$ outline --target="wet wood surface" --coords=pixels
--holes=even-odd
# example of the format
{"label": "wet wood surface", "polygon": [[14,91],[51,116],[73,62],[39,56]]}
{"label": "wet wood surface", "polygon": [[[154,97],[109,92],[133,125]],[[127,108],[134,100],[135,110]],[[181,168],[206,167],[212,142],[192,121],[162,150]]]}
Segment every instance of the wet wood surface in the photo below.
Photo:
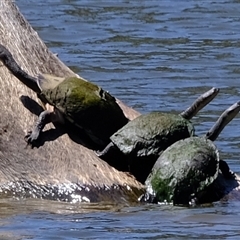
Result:
{"label": "wet wood surface", "polygon": [[[44,129],[43,138],[45,140],[42,146],[33,149],[26,147],[26,143],[24,137],[27,131],[31,129],[41,109],[37,95],[25,86],[9,72],[7,68],[0,61],[0,109],[1,113],[0,122],[0,189],[11,188],[10,184],[30,182],[36,185],[75,183],[82,185],[89,185],[98,187],[118,185],[123,186],[127,185],[140,190],[144,187],[131,176],[125,173],[116,170],[97,157],[92,150],[86,147],[77,139],[72,138],[62,129],[51,124]],[[35,76],[40,73],[48,73],[60,76],[70,76],[75,74],[52,53],[48,49],[39,37],[37,33],[23,17],[14,3],[8,0],[1,0],[0,5],[0,43],[7,47],[21,67],[30,74]],[[118,101],[129,120],[135,118],[139,113]]]}

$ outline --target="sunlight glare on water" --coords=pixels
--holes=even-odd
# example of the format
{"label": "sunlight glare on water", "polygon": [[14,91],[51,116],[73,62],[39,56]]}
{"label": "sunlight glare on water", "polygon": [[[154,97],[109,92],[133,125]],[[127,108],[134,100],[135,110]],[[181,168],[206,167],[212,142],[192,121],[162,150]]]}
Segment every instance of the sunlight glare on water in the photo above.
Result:
{"label": "sunlight glare on water", "polygon": [[[142,113],[158,110],[169,112],[181,112],[186,108],[202,93],[212,87],[220,87],[221,91],[215,100],[200,112],[193,120],[198,135],[203,135],[210,128],[222,111],[240,99],[240,32],[240,1],[235,0],[203,1],[186,0],[182,1],[162,1],[148,0],[136,1],[56,0],[48,1],[16,0],[16,3],[24,15],[52,51],[58,54],[59,58],[81,76],[101,86],[126,103]],[[148,205],[130,206],[119,206],[112,204],[71,204],[31,199],[0,199],[0,239],[149,239],[237,239],[240,235],[240,204],[237,200],[222,201],[213,205],[196,208],[179,208],[171,206]],[[239,162],[240,143],[239,116],[225,128],[216,143],[223,157],[234,171],[240,173]]]}

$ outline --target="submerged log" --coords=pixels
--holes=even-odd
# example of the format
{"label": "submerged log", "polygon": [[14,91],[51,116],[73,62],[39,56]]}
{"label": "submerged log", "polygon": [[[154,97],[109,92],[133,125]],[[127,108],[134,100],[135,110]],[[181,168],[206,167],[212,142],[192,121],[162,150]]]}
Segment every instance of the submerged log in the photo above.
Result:
{"label": "submerged log", "polygon": [[[98,158],[91,149],[85,147],[76,139],[72,139],[60,128],[56,128],[51,124],[43,134],[43,138],[46,134],[46,140],[42,146],[32,149],[27,147],[23,137],[31,127],[36,119],[36,114],[39,114],[40,108],[36,94],[25,86],[9,72],[5,66],[0,61],[0,89],[1,93],[0,98],[0,111],[1,115],[0,120],[0,188],[1,196],[10,195],[36,197],[72,201],[110,201],[108,200],[120,201],[121,197],[133,201],[137,200],[145,188],[131,176],[125,173],[116,170],[103,161]],[[36,75],[39,73],[49,73],[58,76],[71,76],[75,74],[54,55],[49,50],[29,24],[23,17],[14,3],[9,0],[1,0],[0,5],[0,43],[7,47],[21,67],[27,72],[32,75]],[[123,104],[120,100],[119,104],[122,108],[126,116],[130,119],[135,118],[139,113]]]}

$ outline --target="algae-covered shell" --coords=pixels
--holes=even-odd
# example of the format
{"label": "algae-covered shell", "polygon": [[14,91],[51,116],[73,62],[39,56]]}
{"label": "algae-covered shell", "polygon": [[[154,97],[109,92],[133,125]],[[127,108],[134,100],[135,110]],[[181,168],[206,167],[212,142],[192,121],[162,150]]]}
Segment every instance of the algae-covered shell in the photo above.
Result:
{"label": "algae-covered shell", "polygon": [[156,155],[157,156],[164,150],[173,143],[177,141],[194,135],[194,128],[190,120],[194,116],[215,97],[218,93],[220,89],[213,88],[206,92],[196,99],[192,105],[180,114],[176,114],[159,112],[154,112],[144,115],[142,115],[130,122],[122,128],[117,132],[110,138],[112,142],[122,153],[127,155],[134,154],[135,157],[152,156]]}
{"label": "algae-covered shell", "polygon": [[192,199],[197,198],[197,195],[206,189],[218,176],[219,164],[219,154],[217,149],[213,142],[203,137],[193,137],[181,140],[175,143],[165,150],[154,165],[152,172],[146,180],[146,186],[148,187],[148,191],[160,202],[167,201],[176,204],[188,204]]}
{"label": "algae-covered shell", "polygon": [[52,105],[62,112],[68,120],[88,133],[88,134],[96,143],[105,145],[109,141],[109,137],[120,128],[124,126],[129,120],[124,116],[123,112],[117,103],[115,98],[95,84],[82,80],[76,77],[70,77],[63,80],[55,77],[55,83],[52,78],[48,81],[45,76],[44,78],[40,83],[42,90],[41,95]]}
{"label": "algae-covered shell", "polygon": [[194,128],[190,120],[194,116],[218,94],[219,89],[213,88],[206,92],[196,99],[192,105],[183,112],[178,114],[158,112],[154,112],[142,115],[129,122],[110,137],[111,142],[101,151],[97,151],[97,155],[121,171],[130,171],[135,176],[137,180],[143,183],[146,179],[153,165],[161,153],[163,151],[169,146],[178,140],[190,137],[194,135]]}
{"label": "algae-covered shell", "polygon": [[148,194],[156,201],[162,202],[165,201],[172,202],[175,204],[179,204],[188,205],[192,200],[205,201],[212,198],[207,196],[206,192],[209,192],[210,186],[218,176],[219,172],[219,167],[223,174],[228,175],[228,169],[223,165],[219,165],[220,161],[218,151],[213,142],[228,123],[237,115],[240,110],[240,102],[237,102],[223,112],[211,129],[207,133],[204,137],[192,137],[178,141],[165,150],[157,160],[152,169],[152,171],[145,182],[147,189],[146,199]]}
{"label": "algae-covered shell", "polygon": [[[109,137],[119,129],[125,125],[128,121],[119,105],[117,103],[115,98],[98,86],[83,79],[77,77],[77,75],[70,77],[60,77],[49,75],[50,74],[39,75],[38,78],[31,76],[20,67],[15,60],[10,52],[4,46],[0,44],[0,59],[11,72],[16,77],[23,83],[39,95],[37,96],[39,97],[46,109],[40,114],[36,123],[32,130],[25,136],[25,140],[32,146],[37,145],[36,143],[45,125],[50,122],[55,122],[64,123],[64,120],[68,120],[76,126],[84,130],[91,139],[99,146],[105,146],[109,141]],[[83,131],[77,131],[77,133],[83,133]]]}
{"label": "algae-covered shell", "polygon": [[142,115],[130,122],[114,134],[110,138],[113,143],[125,154],[134,154],[134,156],[141,157],[143,156],[154,155],[158,156],[161,152],[173,143],[180,139],[189,137],[194,134],[194,128],[190,121],[184,118],[180,115],[173,114],[169,113],[154,112],[144,115]]}

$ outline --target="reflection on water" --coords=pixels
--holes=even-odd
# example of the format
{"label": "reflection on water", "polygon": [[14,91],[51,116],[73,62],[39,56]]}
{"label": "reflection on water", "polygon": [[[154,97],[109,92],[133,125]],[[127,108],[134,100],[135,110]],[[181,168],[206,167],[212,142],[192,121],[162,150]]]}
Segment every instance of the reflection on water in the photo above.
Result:
{"label": "reflection on water", "polygon": [[[47,1],[23,0],[15,0],[18,6],[46,43],[65,63],[82,76],[98,84],[128,104],[143,113],[155,110],[180,112],[190,105],[197,96],[212,87],[220,87],[221,91],[215,100],[193,119],[198,135],[204,134],[212,125],[222,111],[240,99],[239,89],[240,65],[240,17],[239,13],[240,2],[235,0],[203,1],[186,0],[182,1],[158,1],[150,0],[134,1],[58,0]],[[235,239],[239,234],[239,221],[240,207],[238,201],[221,202],[213,205],[194,209],[177,208],[172,206],[115,206],[111,204],[78,205],[38,200],[24,200],[2,199],[0,203],[0,239],[44,239],[105,238],[130,239],[134,238],[149,239],[171,238],[175,239],[198,238],[205,239],[220,238]],[[235,118],[216,141],[223,158],[227,160],[233,170],[240,173],[239,163],[240,141],[239,118]]]}

